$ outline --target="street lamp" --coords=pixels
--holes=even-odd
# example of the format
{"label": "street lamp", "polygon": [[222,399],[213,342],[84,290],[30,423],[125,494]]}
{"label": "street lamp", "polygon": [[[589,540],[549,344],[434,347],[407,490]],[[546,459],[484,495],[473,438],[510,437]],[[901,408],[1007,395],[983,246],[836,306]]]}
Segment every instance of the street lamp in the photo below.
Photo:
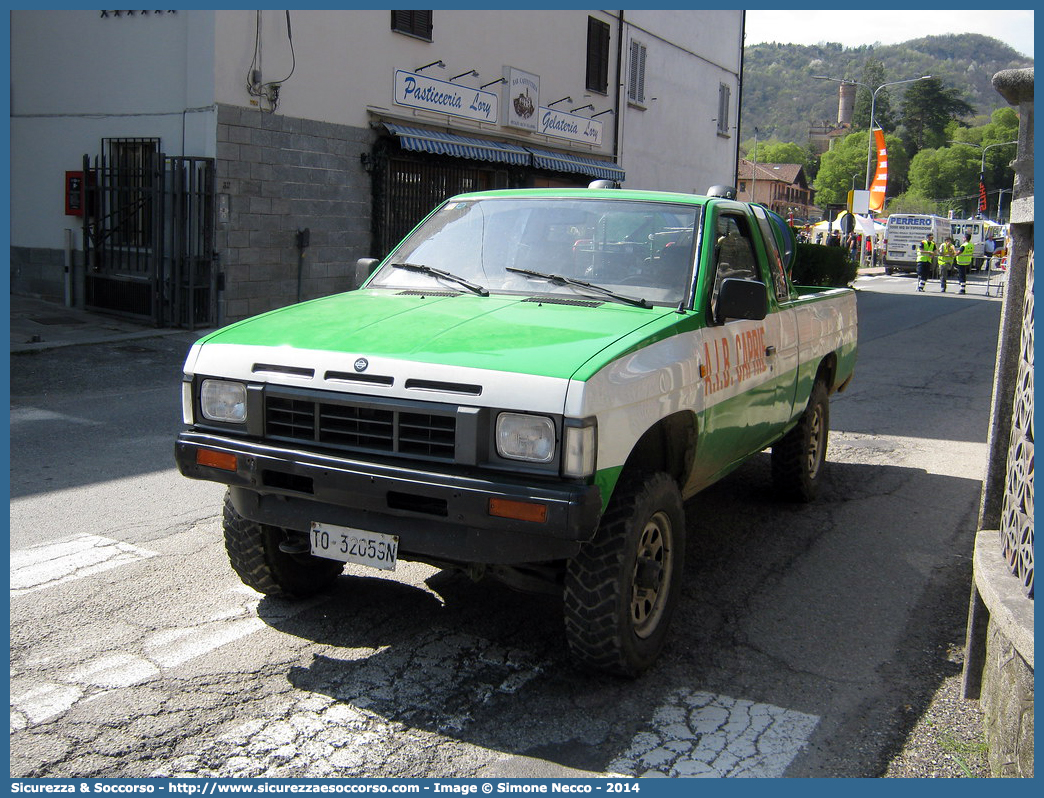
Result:
{"label": "street lamp", "polygon": [[1008,193],[1013,194],[1013,189],[1003,188],[999,190],[997,212],[997,216],[996,220],[998,224],[1002,223],[1002,208],[1003,194]]}
{"label": "street lamp", "polygon": [[871,171],[871,159],[873,147],[873,135],[876,94],[884,87],[915,82],[922,80],[930,79],[932,75],[926,75],[918,78],[887,82],[879,85],[873,89],[869,85],[856,81],[844,79],[840,79],[824,76],[813,76],[814,79],[828,80],[842,84],[850,84],[860,86],[871,92],[871,105],[869,125],[869,134],[865,189],[869,191],[872,182]]}
{"label": "street lamp", "polygon": [[756,193],[757,156],[758,137],[759,131],[757,127],[754,127],[754,156],[752,164],[752,175],[750,201],[752,202],[757,202]]}
{"label": "street lamp", "polygon": [[984,164],[987,150],[994,147],[1010,145],[1019,143],[1017,141],[1013,141],[993,144],[984,146],[973,142],[957,141],[952,140],[947,143],[955,144],[959,144],[976,147],[982,150],[982,155],[980,165],[980,174],[984,174]]}
{"label": "street lamp", "polygon": [[[1017,140],[1008,142],[996,143],[984,146],[978,143],[951,140],[947,143],[956,144],[961,144],[976,147],[982,150],[982,154],[980,162],[980,181],[984,180],[984,168],[986,153],[990,148],[1017,144]],[[1006,189],[1002,189],[998,199],[998,218],[1000,214],[1000,206],[1003,194]],[[979,214],[983,213],[980,209]]]}

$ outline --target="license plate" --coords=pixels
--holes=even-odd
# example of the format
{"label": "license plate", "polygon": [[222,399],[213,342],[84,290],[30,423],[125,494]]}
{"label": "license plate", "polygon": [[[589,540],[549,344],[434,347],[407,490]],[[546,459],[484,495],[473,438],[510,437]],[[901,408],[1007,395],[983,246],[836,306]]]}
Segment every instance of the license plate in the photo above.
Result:
{"label": "license plate", "polygon": [[398,541],[397,536],[383,534],[317,522],[312,522],[311,527],[311,555],[386,570],[394,570],[396,566]]}

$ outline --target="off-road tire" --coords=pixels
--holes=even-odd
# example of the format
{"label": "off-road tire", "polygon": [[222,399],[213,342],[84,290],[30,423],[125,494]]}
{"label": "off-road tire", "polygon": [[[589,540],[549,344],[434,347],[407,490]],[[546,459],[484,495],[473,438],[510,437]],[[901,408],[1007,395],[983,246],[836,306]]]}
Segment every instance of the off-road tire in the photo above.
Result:
{"label": "off-road tire", "polygon": [[279,550],[279,544],[287,539],[286,532],[282,528],[252,521],[241,516],[234,508],[230,496],[226,491],[223,510],[223,527],[225,546],[232,568],[246,585],[268,596],[284,598],[304,598],[323,591],[331,586],[343,569],[343,563],[306,554],[289,554]]}
{"label": "off-road tire", "polygon": [[786,501],[811,502],[817,495],[825,462],[829,431],[829,403],[826,385],[818,379],[813,387],[808,404],[797,425],[782,439],[772,447],[771,466],[773,485],[778,496]]}
{"label": "off-road tire", "polygon": [[634,475],[617,486],[594,538],[568,563],[564,589],[564,611],[568,645],[574,657],[586,667],[629,677],[636,676],[651,666],[663,647],[680,590],[685,548],[685,518],[680,492],[674,480],[663,472],[650,475]]}

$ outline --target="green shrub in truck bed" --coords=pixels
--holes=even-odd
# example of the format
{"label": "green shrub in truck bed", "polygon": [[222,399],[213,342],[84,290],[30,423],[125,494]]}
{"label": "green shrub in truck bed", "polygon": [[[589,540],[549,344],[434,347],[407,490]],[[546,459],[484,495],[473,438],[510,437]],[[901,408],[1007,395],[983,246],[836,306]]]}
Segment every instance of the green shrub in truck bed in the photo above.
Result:
{"label": "green shrub in truck bed", "polygon": [[232,567],[246,584],[266,594],[298,598],[329,588],[347,562],[390,571],[403,559],[497,577],[519,588],[555,589],[562,597],[568,646],[581,664],[631,676],[649,668],[663,647],[681,586],[686,533],[684,501],[770,446],[773,482],[782,499],[811,501],[823,477],[831,394],[846,387],[853,374],[857,340],[856,301],[852,290],[795,287],[788,276],[795,245],[785,222],[761,207],[725,198],[612,189],[494,191],[456,196],[445,201],[383,260],[358,263],[369,275],[361,289],[276,310],[211,333],[191,347],[184,368],[183,401],[186,428],[176,440],[176,459],[183,475],[228,484],[222,524]]}

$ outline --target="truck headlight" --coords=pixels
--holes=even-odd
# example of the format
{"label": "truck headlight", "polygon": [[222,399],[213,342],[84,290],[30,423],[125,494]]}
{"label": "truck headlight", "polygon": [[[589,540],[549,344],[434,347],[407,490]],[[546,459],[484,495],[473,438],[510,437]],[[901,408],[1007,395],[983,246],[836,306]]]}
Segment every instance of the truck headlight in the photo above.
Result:
{"label": "truck headlight", "polygon": [[505,458],[538,463],[549,463],[554,459],[556,439],[554,422],[548,417],[513,413],[501,413],[497,419],[496,430],[496,443],[498,454]]}
{"label": "truck headlight", "polygon": [[209,379],[202,381],[200,399],[200,407],[203,417],[209,420],[227,423],[242,424],[246,422],[247,410],[246,399],[247,395],[245,383]]}

